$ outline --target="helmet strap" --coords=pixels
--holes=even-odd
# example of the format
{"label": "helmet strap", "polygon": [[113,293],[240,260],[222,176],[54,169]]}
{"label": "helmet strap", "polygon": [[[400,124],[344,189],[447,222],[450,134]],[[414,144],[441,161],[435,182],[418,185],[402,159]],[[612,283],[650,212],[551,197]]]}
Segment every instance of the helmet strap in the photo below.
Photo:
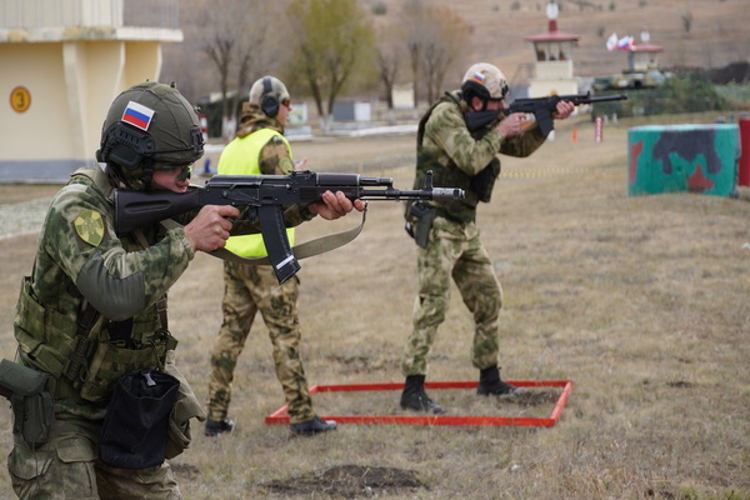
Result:
{"label": "helmet strap", "polygon": [[152,182],[154,170],[154,161],[152,157],[144,157],[142,163],[144,171],[143,179],[144,181],[144,190],[149,191],[152,187]]}

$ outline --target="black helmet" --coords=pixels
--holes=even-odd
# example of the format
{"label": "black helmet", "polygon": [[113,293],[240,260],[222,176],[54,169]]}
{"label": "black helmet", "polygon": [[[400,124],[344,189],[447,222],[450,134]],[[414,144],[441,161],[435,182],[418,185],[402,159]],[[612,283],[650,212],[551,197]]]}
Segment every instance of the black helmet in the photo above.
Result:
{"label": "black helmet", "polygon": [[96,155],[98,160],[118,167],[119,173],[128,184],[141,180],[148,186],[154,169],[190,165],[202,156],[204,142],[196,110],[179,92],[174,86],[147,81],[130,88],[120,94],[111,105],[103,125],[100,148]]}

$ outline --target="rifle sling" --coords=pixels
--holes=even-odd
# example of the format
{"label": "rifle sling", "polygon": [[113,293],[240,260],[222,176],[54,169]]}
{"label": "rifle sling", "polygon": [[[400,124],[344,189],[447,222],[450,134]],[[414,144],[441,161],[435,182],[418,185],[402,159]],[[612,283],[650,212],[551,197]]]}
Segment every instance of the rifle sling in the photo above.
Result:
{"label": "rifle sling", "polygon": [[[324,236],[295,246],[292,249],[295,258],[299,260],[325,253],[340,247],[354,240],[360,233],[365,223],[367,208],[366,204],[365,209],[362,213],[362,219],[360,224],[352,229],[331,235]],[[231,262],[249,265],[270,265],[271,263],[268,256],[260,257],[243,257],[233,253],[223,248],[219,248],[214,251],[207,254]],[[167,229],[171,229],[182,228],[183,226],[172,219],[166,219],[160,223]]]}

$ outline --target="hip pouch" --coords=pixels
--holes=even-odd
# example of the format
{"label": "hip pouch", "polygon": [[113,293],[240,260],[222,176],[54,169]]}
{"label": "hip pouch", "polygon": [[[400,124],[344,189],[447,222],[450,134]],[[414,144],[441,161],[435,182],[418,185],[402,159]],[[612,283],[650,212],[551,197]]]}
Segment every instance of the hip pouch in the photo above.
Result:
{"label": "hip pouch", "polygon": [[0,362],[0,393],[8,398],[11,402],[14,415],[13,433],[21,437],[32,446],[41,445],[47,441],[50,428],[54,422],[54,404],[51,394],[45,390],[48,378],[47,374],[24,366],[5,359]]}
{"label": "hip pouch", "polygon": [[119,379],[115,385],[101,431],[99,447],[101,461],[112,467],[132,470],[143,469],[164,463],[167,439],[169,419],[180,384],[176,378],[165,373],[146,370],[127,374]]}
{"label": "hip pouch", "polygon": [[414,239],[417,245],[423,248],[427,247],[430,231],[437,213],[437,209],[428,205],[416,201],[409,209],[409,214],[415,220],[415,224],[407,223],[407,231]]}
{"label": "hip pouch", "polygon": [[500,161],[496,158],[494,158],[487,167],[475,175],[471,177],[470,184],[471,188],[477,195],[478,200],[486,203],[491,201],[491,197],[495,182],[501,171],[501,166]]}

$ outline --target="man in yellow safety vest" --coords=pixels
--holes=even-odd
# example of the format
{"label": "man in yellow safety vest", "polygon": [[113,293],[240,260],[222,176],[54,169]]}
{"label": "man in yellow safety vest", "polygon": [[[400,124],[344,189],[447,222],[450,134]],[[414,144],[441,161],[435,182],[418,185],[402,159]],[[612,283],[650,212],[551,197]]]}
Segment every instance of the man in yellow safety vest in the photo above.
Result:
{"label": "man in yellow safety vest", "polygon": [[[252,326],[256,313],[260,312],[269,330],[277,376],[283,388],[293,431],[301,435],[311,435],[335,429],[337,423],[320,419],[314,412],[303,367],[299,346],[301,335],[298,316],[298,291],[299,281],[296,275],[280,285],[271,266],[253,266],[231,262],[224,262],[225,293],[223,300],[223,322],[211,353],[208,405],[208,417],[204,434],[211,436],[232,431],[235,424],[228,416],[234,369]],[[294,169],[290,144],[283,134],[291,108],[290,96],[284,83],[272,76],[266,76],[257,80],[250,89],[249,101],[244,104],[236,136],[223,151],[218,164],[218,174],[235,175],[287,175]],[[261,257],[267,254],[261,234],[230,237],[225,248],[242,257]],[[294,228],[287,229],[290,244],[294,245]],[[304,159],[297,167],[304,166]]]}

